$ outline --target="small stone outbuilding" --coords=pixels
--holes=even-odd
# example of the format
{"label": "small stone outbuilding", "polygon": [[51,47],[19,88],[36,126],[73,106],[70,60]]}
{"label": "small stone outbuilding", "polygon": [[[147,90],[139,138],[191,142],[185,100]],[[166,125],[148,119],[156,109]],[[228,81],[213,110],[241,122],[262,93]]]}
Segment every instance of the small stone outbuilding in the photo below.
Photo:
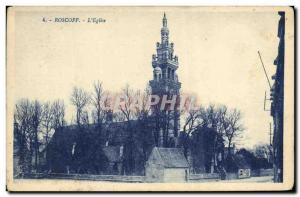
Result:
{"label": "small stone outbuilding", "polygon": [[235,161],[236,161],[238,177],[239,179],[244,178],[249,178],[251,175],[251,166],[250,166],[242,155],[236,155],[235,157]]}
{"label": "small stone outbuilding", "polygon": [[226,164],[226,179],[236,179],[247,178],[251,177],[251,167],[247,162],[243,155],[239,154],[236,154],[236,155],[229,157],[227,157]]}
{"label": "small stone outbuilding", "polygon": [[146,181],[149,182],[187,182],[188,179],[189,167],[188,163],[181,148],[168,148],[154,147],[146,163],[145,168]]}

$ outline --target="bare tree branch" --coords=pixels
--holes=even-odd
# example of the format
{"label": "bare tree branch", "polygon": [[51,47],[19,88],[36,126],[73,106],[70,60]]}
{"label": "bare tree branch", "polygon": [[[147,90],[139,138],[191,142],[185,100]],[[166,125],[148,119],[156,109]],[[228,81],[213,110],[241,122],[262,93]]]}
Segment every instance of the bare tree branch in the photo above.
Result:
{"label": "bare tree branch", "polygon": [[80,88],[76,87],[74,87],[72,92],[71,99],[71,103],[75,106],[76,110],[76,117],[77,125],[79,126],[81,125],[82,115],[84,109],[90,102],[90,96],[87,92]]}

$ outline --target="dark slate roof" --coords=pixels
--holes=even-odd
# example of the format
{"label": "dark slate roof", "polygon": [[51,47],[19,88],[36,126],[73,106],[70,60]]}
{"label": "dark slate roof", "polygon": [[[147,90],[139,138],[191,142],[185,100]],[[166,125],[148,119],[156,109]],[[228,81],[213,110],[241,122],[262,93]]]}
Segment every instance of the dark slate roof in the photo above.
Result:
{"label": "dark slate roof", "polygon": [[[81,141],[83,137],[88,142],[87,151],[85,154],[94,154],[101,147],[106,145],[106,142],[108,142],[108,146],[116,146],[120,147],[121,145],[125,145],[128,140],[129,134],[129,130],[128,132],[126,128],[128,122],[110,122],[112,123],[107,123],[103,125],[100,137],[99,132],[96,124],[90,124],[79,129],[77,125],[69,125],[56,129],[47,148],[51,153],[52,151],[55,156],[56,152],[61,152],[65,155],[71,157],[72,153],[73,145]],[[115,155],[119,151],[112,149],[114,150],[106,150],[107,155],[111,155],[107,153],[110,152],[114,155],[107,159],[115,161],[118,160]],[[133,128],[137,128],[138,121],[132,120],[130,122]],[[141,153],[143,150],[136,148],[137,153]]]}
{"label": "dark slate roof", "polygon": [[104,154],[107,158],[109,162],[120,162],[122,158],[120,154],[120,146],[103,146],[102,149]]}
{"label": "dark slate roof", "polygon": [[[117,146],[122,145],[126,141],[129,136],[130,132],[126,129],[128,122],[126,121],[122,122],[115,122],[105,123],[102,128],[101,135],[102,136],[99,136],[98,130],[96,124],[90,124],[87,126],[82,127],[82,131],[90,137],[92,141],[96,138],[101,138],[102,140],[102,144],[100,145],[105,145],[106,141],[108,141],[110,146]],[[81,132],[79,130],[77,126],[78,125],[70,125],[59,128],[55,131],[51,140],[53,144],[57,140],[66,142],[70,147],[77,139]],[[135,129],[138,128],[138,124],[139,124],[137,120],[132,120],[130,122],[131,126]],[[151,126],[153,130],[155,129],[155,125],[151,120],[150,122]]]}
{"label": "dark slate roof", "polygon": [[[108,141],[112,144],[118,144],[118,145],[123,143],[128,135],[128,131],[127,133],[125,129],[126,122],[113,122],[108,124],[103,125],[102,131],[101,134],[101,138],[104,139],[103,142],[104,144],[107,140]],[[54,141],[58,139],[66,142],[70,142],[67,144],[73,144],[76,140],[79,135],[80,132],[77,126],[78,125],[69,125],[60,128],[56,130],[53,136],[52,140]],[[93,139],[96,136],[98,136],[98,132],[95,124],[89,124],[88,126],[82,127],[82,130]]]}
{"label": "dark slate roof", "polygon": [[189,168],[188,163],[184,155],[183,150],[182,148],[170,148],[154,147],[154,151],[158,150],[159,156],[160,156],[164,167],[169,168]]}

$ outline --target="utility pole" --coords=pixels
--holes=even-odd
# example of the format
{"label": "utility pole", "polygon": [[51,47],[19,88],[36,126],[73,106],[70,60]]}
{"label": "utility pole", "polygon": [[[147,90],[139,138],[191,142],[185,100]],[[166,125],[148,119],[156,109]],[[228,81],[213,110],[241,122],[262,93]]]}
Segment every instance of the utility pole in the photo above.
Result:
{"label": "utility pole", "polygon": [[269,141],[271,147],[272,145],[272,123],[270,122],[269,126],[269,130],[270,142]]}
{"label": "utility pole", "polygon": [[269,151],[270,155],[269,153],[269,159],[268,159],[270,164],[271,162],[273,165],[274,159],[273,149],[272,136],[272,122],[270,122],[269,125],[270,126],[269,129],[270,142]]}

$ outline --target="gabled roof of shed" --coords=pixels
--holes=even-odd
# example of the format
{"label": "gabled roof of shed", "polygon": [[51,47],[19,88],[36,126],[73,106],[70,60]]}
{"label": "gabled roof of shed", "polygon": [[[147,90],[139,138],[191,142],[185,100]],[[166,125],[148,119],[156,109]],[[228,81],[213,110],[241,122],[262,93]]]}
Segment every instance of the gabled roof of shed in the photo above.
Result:
{"label": "gabled roof of shed", "polygon": [[154,147],[151,154],[152,154],[152,157],[165,167],[168,168],[188,168],[189,166],[187,161],[184,155],[183,150],[184,149],[178,148],[170,148]]}

